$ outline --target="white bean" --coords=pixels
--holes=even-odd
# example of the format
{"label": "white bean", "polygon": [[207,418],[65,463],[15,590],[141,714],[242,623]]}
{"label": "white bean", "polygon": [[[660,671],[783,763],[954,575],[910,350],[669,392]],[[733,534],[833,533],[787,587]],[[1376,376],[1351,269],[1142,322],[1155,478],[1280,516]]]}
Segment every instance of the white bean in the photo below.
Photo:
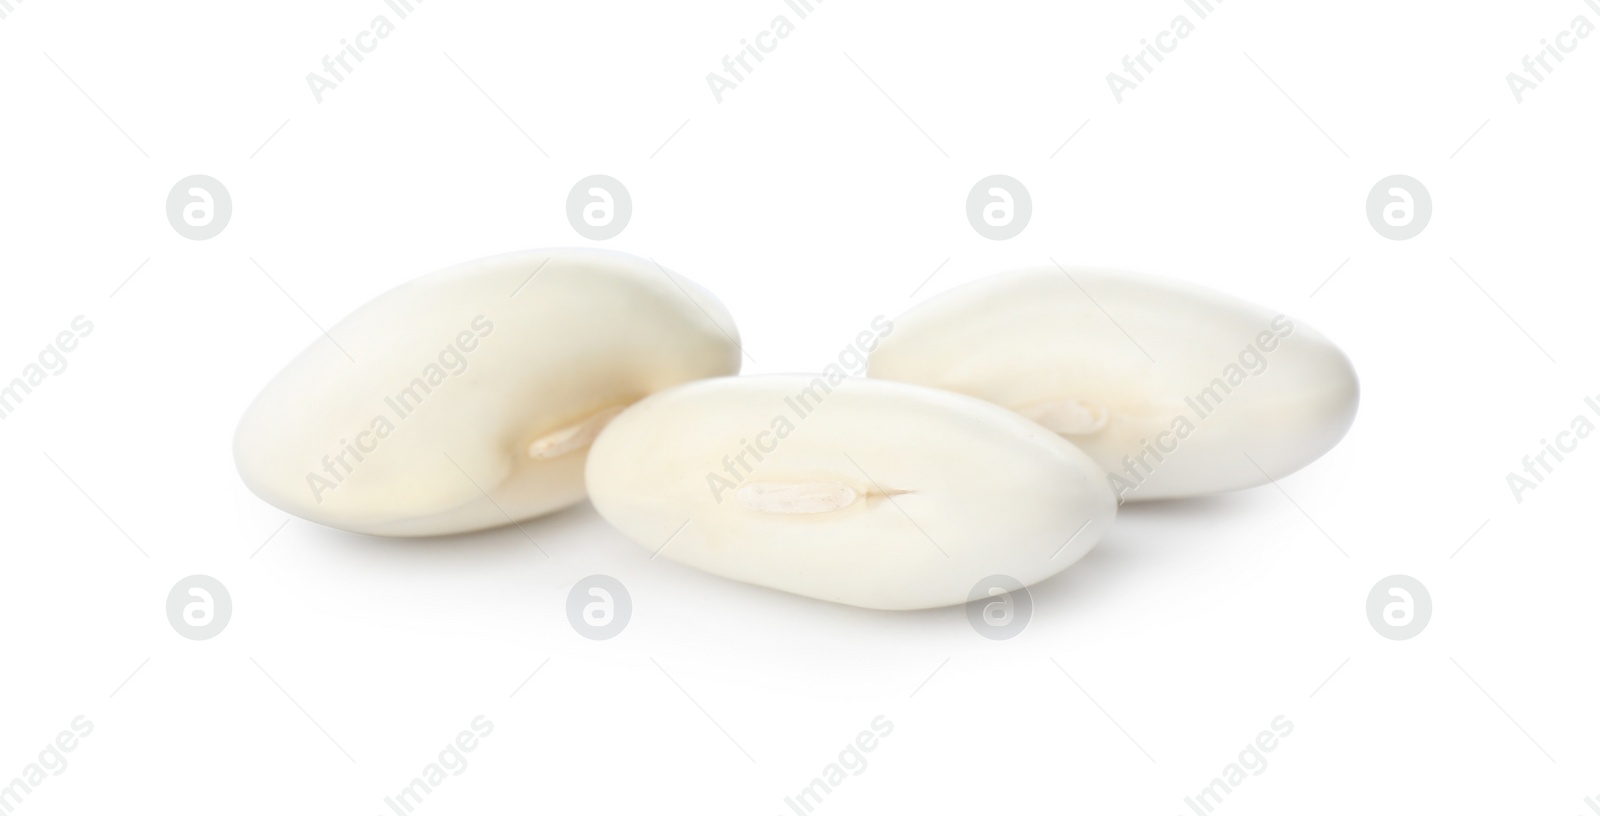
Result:
{"label": "white bean", "polygon": [[884,381],[785,375],[710,379],[661,392],[625,410],[605,428],[592,447],[588,464],[589,496],[603,517],[640,545],[667,558],[725,577],[825,600],[878,609],[917,609],[964,603],[979,580],[1001,574],[1028,585],[1061,571],[1088,551],[1111,524],[1116,505],[1101,468],[1072,444],[1012,412],[960,394]]}
{"label": "white bean", "polygon": [[725,309],[706,291],[647,260],[595,250],[532,251],[483,259],[420,277],[378,297],[332,327],[272,380],[244,413],[233,446],[239,471],[254,493],[289,513],[343,530],[395,536],[437,535],[503,525],[560,509],[583,499],[583,464],[589,444],[618,410],[654,392],[698,378],[736,373],[741,365],[736,330]]}
{"label": "white bean", "polygon": [[934,297],[895,320],[895,330],[869,358],[868,376],[953,390],[1006,406],[1062,434],[1097,460],[1122,499],[1151,499],[1199,495],[1259,485],[1304,467],[1332,448],[1353,423],[1360,391],[1351,361],[1313,329],[1233,297],[1192,286],[1128,273],[1050,267],[995,275]]}

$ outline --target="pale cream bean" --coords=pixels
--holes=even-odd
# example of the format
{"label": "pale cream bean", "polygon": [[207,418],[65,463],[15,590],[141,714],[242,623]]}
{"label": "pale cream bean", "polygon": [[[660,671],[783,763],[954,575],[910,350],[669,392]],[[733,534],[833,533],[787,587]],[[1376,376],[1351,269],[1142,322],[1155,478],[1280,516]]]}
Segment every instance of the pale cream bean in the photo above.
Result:
{"label": "pale cream bean", "polygon": [[1121,272],[1050,267],[995,275],[936,296],[894,320],[895,329],[870,356],[868,376],[946,389],[978,397],[1015,410],[1077,444],[1101,464],[1121,499],[1151,499],[1199,495],[1260,485],[1308,465],[1336,445],[1353,422],[1359,400],[1358,381],[1350,360],[1320,333],[1285,316],[1201,287]]}
{"label": "pale cream bean", "polygon": [[592,502],[604,518],[649,551],[714,574],[811,597],[869,608],[916,609],[965,603],[977,583],[993,575],[1006,575],[1025,585],[1048,578],[1078,560],[1099,540],[1115,516],[1115,501],[1101,468],[1072,444],[1013,412],[961,394],[883,381],[786,375],[702,380],[656,394],[624,410],[601,433],[590,451],[587,482]]}
{"label": "pale cream bean", "polygon": [[654,392],[695,379],[736,373],[741,365],[737,331],[726,310],[707,291],[645,259],[594,250],[551,250],[486,258],[423,276],[383,294],[337,323],[275,376],[245,412],[233,444],[239,472],[250,489],[279,508],[312,521],[355,532],[402,536],[446,534],[508,524],[575,504],[584,497],[583,468],[589,445],[620,409]]}

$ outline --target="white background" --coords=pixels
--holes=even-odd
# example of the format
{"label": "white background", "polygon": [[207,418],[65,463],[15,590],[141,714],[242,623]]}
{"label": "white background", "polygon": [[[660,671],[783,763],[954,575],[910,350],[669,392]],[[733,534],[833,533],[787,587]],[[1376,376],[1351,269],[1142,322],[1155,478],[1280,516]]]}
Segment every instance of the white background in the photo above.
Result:
{"label": "white background", "polygon": [[[1589,813],[1583,798],[1600,795],[1595,506],[1600,438],[1590,438],[1519,504],[1505,479],[1600,394],[1594,302],[1600,36],[1591,36],[1518,104],[1504,76],[1581,14],[1600,21],[1580,0],[1481,4],[1230,0],[1202,22],[1182,2],[926,4],[829,0],[802,22],[781,1],[566,4],[428,0],[318,104],[304,77],[387,8],[378,0],[261,3],[17,1],[0,26],[0,379],[15,377],[79,313],[95,330],[0,427],[0,785],[10,781],[78,714],[96,726],[17,813],[391,813],[385,804],[479,714],[496,728],[417,813],[777,813],[880,714],[895,728],[816,813],[1057,812],[1175,814],[1279,714],[1295,729],[1217,813]],[[1361,414],[1337,450],[1279,484],[1216,498],[1127,508],[1096,552],[1033,591],[1035,617],[1021,637],[998,643],[975,635],[961,608],[902,614],[857,610],[736,584],[665,561],[609,530],[586,504],[525,526],[548,557],[514,528],[440,540],[382,541],[289,519],[245,490],[230,461],[232,427],[258,388],[327,325],[402,280],[478,256],[531,247],[586,245],[564,215],[568,188],[592,172],[614,175],[632,190],[634,219],[607,247],[652,257],[715,291],[737,318],[752,373],[819,369],[868,324],[969,279],[1055,260],[1163,273],[1248,298],[1319,329],[1351,355],[1363,383]],[[1015,240],[988,241],[967,225],[963,202],[976,179],[1012,174],[1031,189],[1034,220]],[[617,639],[592,643],[568,626],[566,591],[594,572],[617,576],[633,595],[634,619]],[[196,572],[222,580],[236,607],[227,630],[205,643],[179,638],[164,616],[168,589]],[[1387,241],[1366,222],[1367,191],[1394,172],[1418,177],[1433,194],[1433,222],[1414,240]],[[165,220],[167,191],[195,172],[220,178],[235,201],[231,225],[209,242],[181,238]],[[1378,637],[1363,608],[1373,583],[1396,572],[1415,576],[1432,591],[1433,622],[1409,642]],[[1181,13],[1198,29],[1119,105],[1104,77]],[[705,76],[780,13],[797,29],[719,104]]]}

